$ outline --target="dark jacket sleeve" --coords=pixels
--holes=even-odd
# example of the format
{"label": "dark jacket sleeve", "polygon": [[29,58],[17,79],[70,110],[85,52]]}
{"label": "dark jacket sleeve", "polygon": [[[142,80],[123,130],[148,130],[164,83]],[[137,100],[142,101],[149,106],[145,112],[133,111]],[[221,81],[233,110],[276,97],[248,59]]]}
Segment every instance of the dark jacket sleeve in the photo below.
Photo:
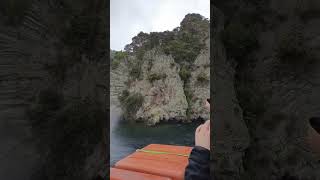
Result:
{"label": "dark jacket sleeve", "polygon": [[210,178],[210,151],[204,148],[197,146],[192,149],[189,159],[189,163],[186,168],[185,173],[185,180],[209,180]]}

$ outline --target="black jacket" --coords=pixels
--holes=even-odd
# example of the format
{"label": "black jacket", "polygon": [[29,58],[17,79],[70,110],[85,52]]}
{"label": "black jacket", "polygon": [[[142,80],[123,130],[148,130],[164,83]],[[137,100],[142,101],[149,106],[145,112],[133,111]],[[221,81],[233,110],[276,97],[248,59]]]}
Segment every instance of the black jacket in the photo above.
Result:
{"label": "black jacket", "polygon": [[195,146],[192,151],[189,158],[189,163],[187,167],[186,166],[185,176],[185,180],[209,180],[210,178],[210,151],[204,148],[197,146]]}

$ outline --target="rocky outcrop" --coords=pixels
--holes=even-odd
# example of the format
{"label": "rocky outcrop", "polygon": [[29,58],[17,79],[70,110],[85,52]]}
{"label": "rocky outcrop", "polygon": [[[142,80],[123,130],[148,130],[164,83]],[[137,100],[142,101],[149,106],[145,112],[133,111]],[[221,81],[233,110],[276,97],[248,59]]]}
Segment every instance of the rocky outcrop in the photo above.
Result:
{"label": "rocky outcrop", "polygon": [[209,112],[205,108],[205,100],[210,97],[210,68],[209,51],[210,47],[209,32],[209,20],[198,14],[187,14],[181,23],[181,27],[173,29],[173,31],[144,33],[142,32],[133,38],[133,42],[125,47],[126,51],[117,52],[113,51],[113,61],[114,67],[111,71],[111,102],[120,105],[124,113],[125,119],[130,119],[136,121],[143,121],[150,125],[154,125],[162,121],[172,121],[189,122],[200,119],[204,120],[209,118]]}
{"label": "rocky outcrop", "polygon": [[[126,82],[128,82],[129,74],[128,75],[129,69],[129,68],[126,62],[126,60],[120,62],[118,67],[110,70],[110,104],[113,106],[119,107],[120,106],[119,99],[118,99],[121,94],[127,87]],[[129,61],[134,61],[133,59]]]}
{"label": "rocky outcrop", "polygon": [[[188,106],[184,92],[183,83],[179,75],[179,65],[175,63],[173,57],[165,55],[154,50],[153,50],[146,53],[144,57],[144,62],[142,66],[142,79],[135,81],[130,85],[129,92],[138,93],[142,94],[144,97],[144,101],[141,107],[136,114],[136,118],[146,120],[148,124],[154,125],[162,120],[166,120],[166,121],[174,119],[181,121],[185,121],[186,113]],[[158,78],[151,79],[154,77],[160,77]]]}
{"label": "rocky outcrop", "polygon": [[[167,55],[158,48],[153,49],[145,52],[142,60],[139,78],[132,78],[129,72],[132,68],[132,63],[139,63],[139,60],[134,56],[129,56],[128,59],[123,59],[117,68],[111,70],[111,102],[119,106],[119,98],[125,89],[131,94],[140,94],[143,98],[143,103],[133,115],[130,115],[137,121],[143,121],[150,125],[154,125],[162,121],[171,121],[190,122],[191,120],[202,119],[209,119],[209,112],[205,108],[204,104],[206,99],[210,97],[210,83],[209,38],[206,41],[206,46],[197,57],[191,67],[190,77],[187,82],[182,81],[179,73],[180,71],[180,66],[171,55]],[[188,102],[186,93],[190,94],[190,102]]]}
{"label": "rocky outcrop", "polygon": [[190,91],[191,97],[191,102],[189,105],[189,118],[194,119],[200,118],[205,119],[210,119],[209,115],[210,115],[204,105],[207,98],[210,98],[210,44],[210,40],[208,37],[206,40],[206,46],[198,56],[192,66],[192,70],[190,79],[185,88],[187,90],[185,91]]}

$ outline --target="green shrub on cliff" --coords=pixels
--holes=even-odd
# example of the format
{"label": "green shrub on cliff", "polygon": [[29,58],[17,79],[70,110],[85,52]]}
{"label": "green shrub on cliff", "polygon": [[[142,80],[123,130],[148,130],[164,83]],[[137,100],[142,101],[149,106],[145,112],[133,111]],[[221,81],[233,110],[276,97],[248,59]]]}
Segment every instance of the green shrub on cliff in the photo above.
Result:
{"label": "green shrub on cliff", "polygon": [[187,48],[188,44],[180,40],[173,40],[162,46],[163,49],[166,54],[169,55],[171,54],[176,62],[178,63],[182,63],[184,61],[189,61],[195,57],[195,52],[191,50],[189,49],[191,48]]}
{"label": "green shrub on cliff", "polygon": [[126,98],[130,95],[130,92],[127,90],[123,90],[120,96],[119,95],[119,100],[121,104],[125,103]]}
{"label": "green shrub on cliff", "polygon": [[111,68],[113,69],[117,69],[119,66],[121,61],[125,61],[123,60],[126,59],[128,57],[128,53],[123,51],[115,51],[113,58],[111,60]]}
{"label": "green shrub on cliff", "polygon": [[120,61],[115,59],[112,59],[111,64],[111,68],[113,69],[117,69],[119,67],[120,63]]}
{"label": "green shrub on cliff", "polygon": [[166,54],[171,54],[174,58],[177,63],[182,64],[183,62],[187,62],[192,63],[203,48],[205,47],[204,40],[207,35],[209,28],[209,21],[199,14],[187,14],[181,23],[179,27],[176,32],[176,37],[170,41],[165,42],[161,45],[163,49]]}
{"label": "green shrub on cliff", "polygon": [[197,76],[197,81],[200,83],[205,83],[209,81],[209,79],[205,73],[204,72],[200,72]]}
{"label": "green shrub on cliff", "polygon": [[141,69],[141,63],[135,63],[133,64],[132,65],[130,71],[129,69],[129,74],[131,79],[137,79],[141,77],[142,70]]}
{"label": "green shrub on cliff", "polygon": [[180,69],[179,74],[180,76],[183,81],[185,82],[191,77],[191,73],[188,67],[184,66]]}
{"label": "green shrub on cliff", "polygon": [[174,60],[178,63],[189,62],[193,62],[196,57],[204,47],[204,38],[208,35],[209,29],[209,20],[205,18],[199,14],[187,14],[183,20],[180,24],[180,27],[175,28],[173,31],[157,32],[151,32],[150,34],[141,32],[136,36],[132,38],[132,43],[125,46],[125,51],[135,55],[137,59],[141,59],[146,51],[159,46],[167,54],[173,56]]}
{"label": "green shrub on cliff", "polygon": [[165,79],[167,76],[166,74],[162,73],[163,74],[151,73],[153,74],[149,74],[148,79],[151,83],[157,80]]}
{"label": "green shrub on cliff", "polygon": [[131,93],[127,90],[124,90],[120,96],[119,95],[119,100],[121,105],[124,112],[124,115],[125,119],[131,120],[134,119],[135,113],[139,110],[142,105],[144,101],[144,97],[139,93]]}
{"label": "green shrub on cliff", "polygon": [[185,86],[184,91],[186,97],[187,103],[188,101],[189,106],[186,112],[187,119],[190,120],[190,118],[192,114],[190,107],[190,104],[194,103],[193,102],[194,95],[192,91],[191,92],[190,88],[186,87]]}
{"label": "green shrub on cliff", "polygon": [[118,60],[122,60],[128,57],[128,53],[123,51],[116,51],[114,55],[114,59]]}

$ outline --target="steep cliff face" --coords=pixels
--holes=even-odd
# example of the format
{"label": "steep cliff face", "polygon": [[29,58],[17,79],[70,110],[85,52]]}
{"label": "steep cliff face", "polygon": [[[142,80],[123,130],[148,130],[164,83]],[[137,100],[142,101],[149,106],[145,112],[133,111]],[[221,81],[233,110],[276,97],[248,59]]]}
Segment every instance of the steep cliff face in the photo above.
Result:
{"label": "steep cliff face", "polygon": [[145,121],[149,124],[153,125],[163,120],[169,120],[174,119],[183,121],[185,119],[188,106],[184,92],[183,87],[183,83],[179,75],[179,66],[175,63],[173,57],[158,53],[153,50],[146,53],[144,57],[144,62],[142,66],[142,74],[141,80],[138,80],[131,83],[129,90],[130,93],[140,93],[144,98],[143,104],[139,109],[136,114],[136,119],[141,119]]}
{"label": "steep cliff face", "polygon": [[120,107],[120,103],[118,99],[121,94],[127,87],[126,83],[128,82],[129,74],[129,69],[127,64],[126,61],[121,61],[119,64],[119,66],[110,70],[110,105],[113,106]]}
{"label": "steep cliff face", "polygon": [[[320,79],[318,71],[319,67],[319,26],[319,7],[317,1],[264,1],[260,4],[249,3],[239,8],[233,9],[232,16],[230,9],[235,5],[240,7],[241,2],[232,1],[228,4],[219,1],[217,5],[230,23],[223,23],[224,29],[219,37],[224,40],[222,44],[217,44],[217,48],[226,48],[227,61],[223,62],[224,67],[231,63],[238,65],[233,70],[235,75],[227,81],[233,86],[237,99],[233,102],[238,102],[242,110],[238,111],[242,115],[235,119],[246,125],[248,136],[248,143],[242,151],[240,159],[242,163],[223,166],[224,156],[218,157],[215,167],[222,170],[216,172],[217,179],[319,179],[319,163],[316,155],[312,153],[306,140],[310,126],[308,121],[310,117],[319,115],[319,97],[318,92]],[[225,172],[232,167],[238,167],[240,174],[233,171]],[[229,140],[224,139],[225,144],[235,144],[231,141],[238,138],[234,137]],[[217,95],[223,92],[217,90],[224,85],[216,84]],[[260,10],[259,16],[255,16],[253,8]],[[214,71],[218,72],[222,67],[215,64]],[[225,103],[218,106],[224,108],[228,107]],[[239,37],[243,38],[234,38],[232,42],[228,37]],[[214,117],[219,123],[220,119],[218,115]],[[216,143],[217,149],[223,146]],[[221,148],[221,152],[229,148]],[[236,50],[243,48],[241,52]],[[235,135],[234,131],[229,132]],[[242,27],[243,23],[246,29]],[[224,33],[228,35],[223,37]]]}
{"label": "steep cliff face", "polygon": [[[115,104],[119,104],[119,97],[122,95],[123,91],[127,91],[131,94],[140,94],[143,98],[143,102],[141,105],[133,115],[135,120],[140,121],[144,121],[151,126],[162,121],[172,121],[170,120],[186,122],[197,119],[209,119],[209,113],[204,106],[205,100],[210,97],[210,72],[209,49],[209,40],[207,40],[207,46],[197,57],[194,63],[191,65],[192,69],[190,74],[190,78],[185,85],[179,74],[181,67],[179,64],[174,61],[173,57],[164,53],[159,50],[155,49],[146,52],[142,60],[140,77],[138,79],[130,80],[130,74],[128,73],[131,66],[123,62],[115,69],[111,71],[111,101]],[[190,94],[190,101],[188,104],[186,93]],[[135,57],[130,57],[131,61],[137,61]]]}
{"label": "steep cliff face", "polygon": [[206,45],[205,47],[197,57],[192,67],[191,76],[190,80],[189,81],[186,85],[186,90],[190,92],[191,98],[189,105],[189,117],[192,119],[202,118],[203,119],[210,119],[210,115],[204,105],[205,102],[207,98],[210,98],[210,45],[210,41],[209,37],[206,41]]}
{"label": "steep cliff face", "polygon": [[113,67],[111,70],[111,100],[115,104],[119,104],[123,111],[126,119],[130,119],[136,121],[143,121],[147,124],[154,125],[162,121],[173,121],[188,122],[199,119],[209,119],[209,113],[205,108],[205,100],[210,97],[210,90],[209,86],[210,82],[210,64],[209,55],[210,43],[208,35],[209,22],[205,18],[198,14],[188,14],[181,23],[181,27],[176,28],[172,31],[168,31],[161,33],[140,33],[134,38],[132,43],[126,46],[126,52],[115,52],[112,61]]}

